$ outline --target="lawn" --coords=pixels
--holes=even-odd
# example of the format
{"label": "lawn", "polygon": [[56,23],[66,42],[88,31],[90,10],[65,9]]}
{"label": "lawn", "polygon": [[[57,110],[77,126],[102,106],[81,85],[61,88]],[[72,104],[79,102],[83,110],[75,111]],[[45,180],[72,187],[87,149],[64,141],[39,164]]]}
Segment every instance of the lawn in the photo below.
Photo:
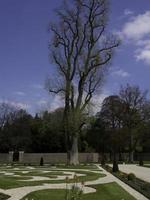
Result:
{"label": "lawn", "polygon": [[[26,186],[33,186],[40,185],[46,183],[63,183],[66,181],[64,180],[48,180],[30,181],[24,181],[27,180],[32,179],[32,176],[39,176],[53,178],[55,179],[58,176],[63,176],[67,177],[68,176],[65,172],[63,173],[59,167],[59,169],[57,168],[54,169],[52,168],[38,167],[34,169],[23,168],[18,167],[18,169],[14,168],[9,168],[4,170],[4,168],[0,168],[0,188],[5,189],[16,188]],[[92,181],[105,176],[104,174],[100,173],[100,171],[95,171],[96,168],[92,168],[95,170],[92,172],[87,170],[82,169],[82,166],[81,168],[77,170],[77,169],[72,170],[70,169],[66,170],[66,172],[70,172],[77,173],[85,175],[86,176],[82,176],[78,177],[78,181]],[[12,175],[5,175],[1,172],[4,171],[8,173],[15,173],[13,174],[18,176],[17,177]],[[73,178],[69,180],[70,183],[73,182]],[[21,173],[23,172],[29,172],[27,173]],[[45,171],[47,173],[42,173]]]}
{"label": "lawn", "polygon": [[[134,200],[136,199],[129,194],[122,188],[116,183],[107,183],[109,184],[104,184],[93,186],[97,191],[95,193],[85,194],[84,194],[82,199],[85,200]],[[41,190],[43,191],[38,191],[31,193],[22,199],[22,200],[26,200],[28,197],[28,200],[34,199],[35,200],[47,200],[51,199],[60,200],[65,200],[65,190]]]}

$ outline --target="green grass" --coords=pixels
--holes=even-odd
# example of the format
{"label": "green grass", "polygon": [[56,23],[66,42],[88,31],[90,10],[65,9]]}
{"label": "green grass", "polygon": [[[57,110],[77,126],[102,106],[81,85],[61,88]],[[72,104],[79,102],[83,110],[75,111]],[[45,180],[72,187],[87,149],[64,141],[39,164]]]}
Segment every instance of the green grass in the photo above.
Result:
{"label": "green grass", "polygon": [[[107,183],[109,184],[104,184],[93,186],[97,191],[95,193],[85,194],[84,194],[82,199],[85,200],[134,200],[136,199],[129,194],[122,188],[116,183]],[[60,200],[65,200],[65,190],[41,190],[43,191],[38,191],[31,193],[22,199],[23,200],[24,200],[27,198],[30,200],[32,199],[37,200],[47,200],[51,199]]]}
{"label": "green grass", "polygon": [[[58,175],[62,175],[62,173],[61,171],[49,173],[44,174],[44,173],[37,171],[37,169],[30,171],[27,175],[23,174],[19,171],[20,172],[14,172],[17,173],[19,175],[21,175],[21,177],[5,176],[7,175],[0,174],[0,188],[5,189],[16,188],[26,186],[33,186],[40,185],[46,183],[63,183],[66,181],[64,180],[54,180],[36,181],[20,181],[23,180],[27,180],[31,178],[31,176],[39,176],[39,175],[44,177],[51,177],[53,178],[57,176]],[[78,177],[78,181],[92,181],[105,176],[106,175],[97,172],[97,173],[82,170],[82,169],[75,171],[71,170],[67,170],[67,172],[69,171],[73,172],[77,172],[81,174],[85,174],[87,176],[84,176]],[[73,182],[73,179],[70,179],[69,181],[70,183]],[[9,170],[7,170],[5,171],[10,172]],[[14,171],[12,170],[11,170],[12,173]],[[42,170],[42,169],[39,170],[43,171]]]}
{"label": "green grass", "polygon": [[88,169],[92,170],[97,169],[96,165],[90,164],[88,165],[82,164],[78,165],[74,165],[76,166],[72,165],[56,165],[57,168],[72,169]]}
{"label": "green grass", "polygon": [[143,167],[150,168],[150,165],[143,165]]}

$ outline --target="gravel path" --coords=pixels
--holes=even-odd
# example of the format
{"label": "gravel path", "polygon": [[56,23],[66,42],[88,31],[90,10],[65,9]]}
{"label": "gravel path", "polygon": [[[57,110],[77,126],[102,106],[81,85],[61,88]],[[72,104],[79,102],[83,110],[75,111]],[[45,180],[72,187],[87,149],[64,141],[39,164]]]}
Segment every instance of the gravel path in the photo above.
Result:
{"label": "gravel path", "polygon": [[[112,175],[103,169],[98,165],[97,166],[101,171],[101,173],[106,174],[106,177],[100,178],[94,181],[87,181],[85,184],[84,191],[82,192],[87,193],[92,193],[97,191],[94,188],[90,187],[90,185],[101,184],[115,182],[119,184],[122,187],[129,193],[134,196],[137,200],[149,200],[141,194],[130,187]],[[60,183],[62,184],[44,184],[40,186],[29,186],[17,188],[9,189],[6,190],[0,189],[0,192],[4,193],[11,196],[8,200],[19,200],[21,199],[28,194],[35,191],[47,189],[64,189],[66,188],[66,184],[64,183]],[[68,188],[69,186],[71,189],[72,184],[69,184]],[[77,171],[79,170],[70,169],[69,170]],[[64,169],[60,169],[60,170],[65,171]],[[85,171],[91,171],[89,170],[82,170]],[[81,183],[79,186],[80,187],[82,187]],[[93,172],[95,171],[90,170]],[[81,169],[80,171],[82,171]]]}
{"label": "gravel path", "polygon": [[137,177],[140,179],[141,179],[147,182],[150,182],[150,168],[138,166],[138,165],[129,164],[125,164],[123,165],[119,165],[119,170],[126,173],[134,173],[136,176]]}

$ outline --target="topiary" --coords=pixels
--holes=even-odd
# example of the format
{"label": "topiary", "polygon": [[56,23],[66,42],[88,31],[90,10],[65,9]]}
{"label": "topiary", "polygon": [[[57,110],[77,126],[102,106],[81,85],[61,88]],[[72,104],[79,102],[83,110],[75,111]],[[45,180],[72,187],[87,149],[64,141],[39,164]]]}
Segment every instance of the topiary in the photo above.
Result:
{"label": "topiary", "polygon": [[118,172],[119,170],[118,163],[115,159],[113,162],[113,166],[112,171],[114,172]]}
{"label": "topiary", "polygon": [[144,164],[142,159],[140,159],[139,164],[141,166],[145,165]]}
{"label": "topiary", "polygon": [[130,181],[134,181],[136,178],[135,174],[131,173],[129,174],[128,175],[128,180]]}
{"label": "topiary", "polygon": [[40,162],[40,166],[43,166],[44,164],[43,156],[42,158],[41,156]]}

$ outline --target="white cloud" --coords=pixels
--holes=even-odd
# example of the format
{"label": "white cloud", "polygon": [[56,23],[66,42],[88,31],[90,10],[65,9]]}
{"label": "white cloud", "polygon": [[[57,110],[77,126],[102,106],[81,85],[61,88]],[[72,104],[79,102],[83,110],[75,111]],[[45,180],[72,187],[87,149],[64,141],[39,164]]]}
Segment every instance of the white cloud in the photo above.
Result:
{"label": "white cloud", "polygon": [[140,60],[145,62],[146,63],[150,65],[150,49],[142,49],[144,50],[140,49],[142,50],[139,49],[135,55],[135,56],[137,60],[137,61],[141,61]]}
{"label": "white cloud", "polygon": [[141,14],[135,17],[132,17],[129,22],[126,23],[123,28],[122,33],[126,38],[136,40],[141,39],[146,36],[148,36],[149,33],[150,35],[150,11],[148,11],[143,14]]}
{"label": "white cloud", "polygon": [[25,93],[20,91],[17,91],[13,93],[16,95],[21,96],[25,96],[26,94]]}
{"label": "white cloud", "polygon": [[137,61],[143,61],[144,63],[149,65],[150,63],[150,10],[148,11],[147,11],[143,14],[138,15],[134,17],[131,17],[129,21],[124,25],[122,30],[120,33],[120,34],[124,40],[125,41],[133,42],[133,45],[135,45],[136,49],[134,52],[134,57],[135,57]]}
{"label": "white cloud", "polygon": [[64,105],[64,101],[63,101],[61,96],[57,95],[56,95],[50,105],[50,111],[54,111],[56,109],[60,107],[63,107]]}
{"label": "white cloud", "polygon": [[150,39],[146,39],[144,40],[140,40],[137,42],[137,46],[140,46],[138,47],[143,48],[144,45],[144,49],[149,50],[150,50]]}
{"label": "white cloud", "polygon": [[42,99],[38,101],[37,104],[37,105],[41,106],[49,104],[48,103],[48,101],[44,99]]}
{"label": "white cloud", "polygon": [[129,77],[131,75],[129,73],[121,69],[119,69],[117,70],[112,72],[112,75],[119,76],[125,78]]}
{"label": "white cloud", "polygon": [[129,9],[125,9],[124,12],[125,17],[126,16],[133,15],[134,12]]}
{"label": "white cloud", "polygon": [[6,100],[0,100],[0,103],[6,103],[15,107],[19,109],[24,109],[25,110],[30,108],[30,105],[26,103],[18,102]]}

